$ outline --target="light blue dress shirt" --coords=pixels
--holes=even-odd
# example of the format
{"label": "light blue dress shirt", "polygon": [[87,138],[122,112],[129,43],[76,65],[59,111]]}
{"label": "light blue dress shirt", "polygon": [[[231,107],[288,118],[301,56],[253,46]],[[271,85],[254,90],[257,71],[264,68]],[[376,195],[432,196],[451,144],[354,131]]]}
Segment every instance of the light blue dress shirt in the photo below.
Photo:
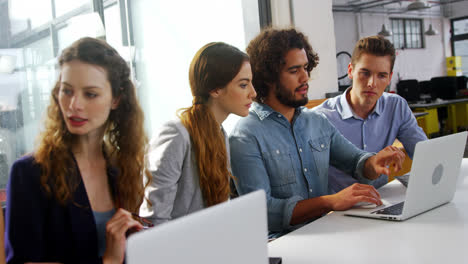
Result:
{"label": "light blue dress shirt", "polygon": [[[413,157],[414,149],[417,142],[427,139],[426,135],[418,125],[414,116],[405,99],[395,94],[385,93],[379,98],[373,111],[365,120],[355,114],[352,110],[346,99],[346,93],[350,92],[350,87],[343,94],[330,99],[313,109],[313,111],[323,113],[336,128],[350,141],[360,149],[370,152],[378,152],[387,146],[392,145],[396,138],[401,141],[410,158]],[[329,188],[331,193],[337,192],[349,186],[358,181],[358,180],[343,172],[331,166],[329,173]],[[372,184],[377,188],[387,183],[388,179],[388,175],[381,175],[379,179],[375,180]]]}
{"label": "light blue dress shirt", "polygon": [[303,200],[328,194],[328,166],[332,164],[359,178],[363,178],[362,173],[365,160],[372,155],[357,148],[342,136],[339,132],[324,116],[303,107],[297,108],[291,123],[281,114],[264,104],[254,103],[248,116],[240,120],[230,135],[231,164],[233,173],[237,180],[237,186],[240,194],[245,194],[260,189],[264,189],[267,195],[268,225],[270,234],[286,232],[299,226],[290,226],[291,216],[297,202]]}

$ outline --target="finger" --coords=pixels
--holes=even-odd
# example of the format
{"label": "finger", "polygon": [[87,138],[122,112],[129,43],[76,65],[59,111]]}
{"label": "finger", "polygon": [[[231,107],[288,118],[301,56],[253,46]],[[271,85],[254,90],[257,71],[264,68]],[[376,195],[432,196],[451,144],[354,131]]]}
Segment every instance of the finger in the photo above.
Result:
{"label": "finger", "polygon": [[388,167],[384,166],[382,166],[378,165],[374,168],[376,173],[378,174],[382,174],[389,175],[390,173],[390,169]]}
{"label": "finger", "polygon": [[374,186],[366,184],[365,184],[356,183],[352,185],[353,188],[351,189],[353,193],[360,192],[366,192],[373,193],[376,197],[380,197],[380,195],[378,191],[376,190]]}
{"label": "finger", "polygon": [[377,205],[381,205],[382,203],[380,199],[372,197],[364,196],[357,196],[351,201],[353,201],[353,205],[357,204],[362,202],[375,204]]}
{"label": "finger", "polygon": [[368,190],[363,190],[355,191],[353,194],[353,196],[357,196],[359,197],[364,196],[371,197],[375,198],[380,199],[380,194],[374,189],[366,189]]}
{"label": "finger", "polygon": [[395,161],[396,158],[395,158],[393,154],[388,154],[390,153],[383,155],[379,159],[376,164],[382,166],[388,166]]}
{"label": "finger", "polygon": [[125,218],[127,218],[123,215],[119,215],[115,214],[107,223],[106,226],[106,230],[114,230],[116,226],[120,226],[122,222],[125,222]]}
{"label": "finger", "polygon": [[117,237],[122,233],[118,231],[121,230],[124,225],[125,227],[126,220],[123,218],[117,218],[111,222],[109,221],[106,226],[106,233],[109,235],[116,237]]}
{"label": "finger", "polygon": [[374,197],[363,196],[359,196],[358,198],[357,196],[357,201],[360,202],[365,202],[372,203],[377,205],[381,205],[383,204],[381,200],[380,199],[372,198]]}
{"label": "finger", "polygon": [[119,231],[124,224],[132,220],[135,221],[130,213],[122,209],[119,209],[117,213],[107,222],[106,227],[106,231],[107,229],[110,233],[114,233]]}
{"label": "finger", "polygon": [[124,219],[120,219],[117,221],[107,230],[109,234],[114,236],[117,238],[123,238],[127,237],[125,236],[126,232],[130,229],[134,229],[135,231],[139,231],[143,229],[143,227],[140,222],[137,221],[132,218],[122,218]]}
{"label": "finger", "polygon": [[388,149],[392,151],[396,151],[399,149],[396,147],[391,145],[387,147],[389,148]]}
{"label": "finger", "polygon": [[380,199],[365,197],[367,196],[363,196],[361,197],[357,197],[356,201],[357,202],[353,204],[356,205],[357,203],[366,202],[364,203],[369,203],[377,205],[382,205],[382,201]]}
{"label": "finger", "polygon": [[117,221],[121,221],[124,219],[129,219],[129,218],[133,219],[133,217],[131,213],[124,209],[120,208],[119,208],[115,214],[113,216],[108,222],[108,224],[112,224],[111,225]]}
{"label": "finger", "polygon": [[371,191],[374,193],[375,197],[379,198],[377,199],[381,199],[381,198],[380,194],[374,186],[369,185],[370,188],[371,186]]}
{"label": "finger", "polygon": [[401,154],[397,155],[397,159],[396,168],[398,168],[398,171],[401,170],[401,169],[403,166],[404,161],[406,157],[403,153],[399,153]]}
{"label": "finger", "polygon": [[124,218],[128,216],[129,215],[131,214],[129,213],[125,210],[121,208],[119,208],[109,221],[116,221],[118,219]]}
{"label": "finger", "polygon": [[362,194],[364,192],[373,193],[376,197],[380,197],[380,195],[374,186],[366,184],[355,183],[350,186],[346,188],[339,192],[339,193],[343,194],[348,193],[348,197],[349,195],[353,196],[357,194],[355,193],[360,193]]}
{"label": "finger", "polygon": [[396,172],[400,170],[402,166],[402,162],[400,158],[396,155],[395,154],[394,159],[391,164],[392,166],[388,167],[394,171],[392,172]]}

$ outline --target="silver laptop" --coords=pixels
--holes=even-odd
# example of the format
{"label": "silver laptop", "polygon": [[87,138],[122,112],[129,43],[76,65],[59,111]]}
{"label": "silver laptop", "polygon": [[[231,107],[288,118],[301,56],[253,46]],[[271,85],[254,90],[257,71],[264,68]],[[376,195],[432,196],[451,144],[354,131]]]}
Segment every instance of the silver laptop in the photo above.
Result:
{"label": "silver laptop", "polygon": [[206,264],[250,264],[268,264],[267,247],[267,221],[266,200],[264,191],[260,190],[237,198],[174,220],[144,231],[131,235],[127,241],[126,262],[130,264],[160,263],[171,264],[201,263]]}
{"label": "silver laptop", "polygon": [[401,196],[402,200],[392,204],[384,203],[384,205],[371,209],[362,209],[356,208],[343,212],[346,215],[401,221],[435,208],[452,200],[455,192],[461,164],[467,140],[467,131],[416,143],[411,172],[406,191],[406,195]]}

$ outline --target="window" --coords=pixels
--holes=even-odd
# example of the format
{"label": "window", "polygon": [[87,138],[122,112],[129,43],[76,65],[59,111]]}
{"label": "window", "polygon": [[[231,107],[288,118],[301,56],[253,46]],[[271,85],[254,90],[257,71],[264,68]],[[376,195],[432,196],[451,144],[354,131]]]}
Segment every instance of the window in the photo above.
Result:
{"label": "window", "polygon": [[468,76],[468,17],[463,17],[461,18],[451,19],[452,35],[451,33],[452,54],[455,56],[460,56],[462,61],[462,74]]}
{"label": "window", "polygon": [[[133,1],[127,0],[39,0],[35,1],[19,0],[0,1],[0,63],[0,203],[5,201],[5,188],[10,167],[17,158],[34,150],[35,139],[42,128],[45,111],[49,103],[50,92],[57,78],[57,57],[66,46],[83,36],[99,37],[105,35],[107,41],[131,64],[140,102],[145,112],[145,124],[149,136],[164,122],[174,117],[177,109],[190,105],[192,98],[188,82],[188,68],[193,55],[203,45],[212,41],[224,41],[244,50],[248,40],[246,34],[256,35],[260,29],[258,21],[258,5],[256,1],[223,1],[211,0],[185,1],[182,10],[179,2],[144,0]],[[223,125],[228,133],[237,119],[232,115]]]}
{"label": "window", "polygon": [[10,167],[16,159],[34,150],[35,140],[42,127],[44,115],[50,99],[50,92],[57,78],[56,59],[62,48],[84,35],[94,36],[86,32],[78,31],[83,28],[96,31],[98,27],[94,24],[90,24],[91,19],[90,15],[94,14],[91,1],[87,0],[68,1],[62,0],[41,0],[35,1],[12,0],[0,2],[0,13],[8,15],[0,17],[1,32],[9,32],[0,38],[0,197],[0,203],[5,201],[5,189]]}
{"label": "window", "polygon": [[422,19],[412,19],[390,18],[393,35],[392,40],[395,48],[400,49],[411,48],[415,49],[416,48],[424,48],[423,36],[422,23]]}

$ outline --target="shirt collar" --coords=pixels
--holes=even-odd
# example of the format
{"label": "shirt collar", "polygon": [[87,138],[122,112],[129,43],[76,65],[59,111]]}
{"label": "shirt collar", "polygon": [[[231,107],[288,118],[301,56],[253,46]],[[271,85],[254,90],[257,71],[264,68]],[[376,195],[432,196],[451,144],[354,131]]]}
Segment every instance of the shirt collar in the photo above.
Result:
{"label": "shirt collar", "polygon": [[340,97],[340,101],[341,111],[338,111],[342,118],[343,119],[348,119],[354,116],[355,116],[346,98],[346,94],[350,91],[351,87],[350,87],[345,90],[345,91]]}
{"label": "shirt collar", "polygon": [[[273,109],[269,106],[265,104],[256,102],[253,102],[251,109],[251,111],[255,113],[259,118],[262,121],[269,116],[274,113],[279,113]],[[303,111],[306,108],[302,106],[295,109],[295,117]]]}
{"label": "shirt collar", "polygon": [[[353,117],[357,118],[358,119],[363,119],[354,113],[346,98],[347,93],[349,93],[352,87],[350,85],[340,97],[340,99],[341,111],[339,111],[340,115],[341,115],[342,119],[347,119]],[[370,116],[374,113],[378,114],[376,115],[381,115],[382,110],[383,111],[381,102],[379,101],[384,100],[382,95],[376,103],[376,104],[373,110],[369,115]]]}

